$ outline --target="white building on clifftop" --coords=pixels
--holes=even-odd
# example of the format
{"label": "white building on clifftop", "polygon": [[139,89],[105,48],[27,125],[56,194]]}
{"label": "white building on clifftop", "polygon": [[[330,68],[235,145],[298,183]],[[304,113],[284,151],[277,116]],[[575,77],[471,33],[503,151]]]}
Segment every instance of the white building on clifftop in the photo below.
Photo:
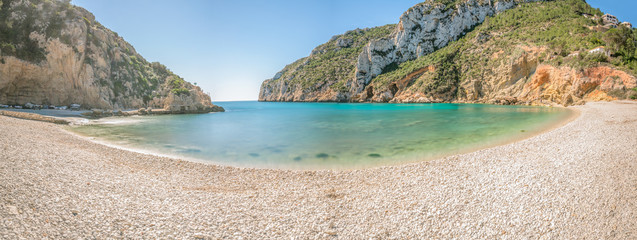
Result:
{"label": "white building on clifftop", "polygon": [[632,24],[629,22],[623,22],[619,25],[624,26],[631,29],[633,28]]}
{"label": "white building on clifftop", "polygon": [[605,25],[610,25],[608,24],[617,25],[619,24],[619,21],[616,16],[610,15],[611,14],[606,14],[602,16],[602,19]]}

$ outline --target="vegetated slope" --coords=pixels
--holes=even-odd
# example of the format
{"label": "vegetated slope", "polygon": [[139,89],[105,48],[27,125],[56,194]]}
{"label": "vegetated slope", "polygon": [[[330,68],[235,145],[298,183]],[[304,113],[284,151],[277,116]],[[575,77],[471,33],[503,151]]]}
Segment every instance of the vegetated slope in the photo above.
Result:
{"label": "vegetated slope", "polygon": [[[355,78],[350,79],[348,95],[331,101],[382,102],[478,102],[512,104],[569,104],[582,103],[587,100],[611,100],[637,97],[636,81],[634,76],[637,65],[635,58],[635,41],[637,33],[633,29],[619,25],[610,26],[601,18],[602,13],[580,0],[563,0],[521,3],[517,1],[497,1],[503,4],[513,4],[505,11],[488,1],[429,1],[415,6],[404,14],[394,33],[388,38],[370,42],[366,47],[368,51],[360,54]],[[449,17],[457,19],[459,15],[478,16],[473,19],[485,16],[483,22],[472,27],[462,27],[472,25],[442,24]],[[410,36],[412,44],[401,44],[400,36]],[[449,26],[466,30],[456,35],[450,33]],[[407,28],[417,32],[423,29],[426,34],[404,33]],[[404,57],[410,49],[415,50],[416,57]],[[481,4],[494,5],[493,14]],[[589,51],[600,46],[607,48],[596,51]],[[442,32],[447,32],[439,37],[432,36]],[[450,42],[455,36],[460,40]]]}
{"label": "vegetated slope", "polygon": [[363,48],[372,40],[389,36],[396,25],[386,25],[379,27],[349,31],[342,35],[335,36],[326,43],[319,46],[313,50],[310,56],[300,59],[286,67],[272,78],[264,82],[259,96],[259,100],[272,101],[345,101],[349,98],[347,82],[355,76],[356,60]]}
{"label": "vegetated slope", "polygon": [[190,83],[173,73],[160,63],[150,63],[137,53],[134,48],[116,33],[102,26],[91,13],[80,7],[71,5],[68,0],[0,0],[0,103],[11,104],[23,104],[28,103],[56,105],[82,104],[83,108],[124,109],[148,107],[161,108],[175,112],[199,112],[224,111],[211,103],[210,96],[202,92],[200,88]]}

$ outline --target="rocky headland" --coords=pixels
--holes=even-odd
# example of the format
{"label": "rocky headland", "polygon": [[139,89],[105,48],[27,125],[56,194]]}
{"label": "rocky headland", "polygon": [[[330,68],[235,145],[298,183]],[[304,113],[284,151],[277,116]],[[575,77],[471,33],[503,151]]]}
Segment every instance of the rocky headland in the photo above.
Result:
{"label": "rocky headland", "polygon": [[635,47],[621,42],[636,41],[630,23],[620,23],[617,19],[591,7],[584,0],[557,0],[553,1],[519,0],[486,1],[478,0],[428,0],[409,9],[401,16],[399,24],[367,29],[359,29],[335,36],[328,42],[314,49],[310,55],[287,66],[272,78],[263,82],[259,97],[261,101],[397,102],[401,103],[424,102],[463,102],[478,103],[560,105],[582,104],[586,101],[593,101],[637,98],[636,64],[632,63],[635,56]]}
{"label": "rocky headland", "polygon": [[91,13],[64,0],[0,0],[0,104],[21,105],[28,103],[57,106],[62,105],[80,104],[84,109],[98,109],[109,110],[149,108],[160,109],[170,113],[196,113],[216,111],[223,111],[223,108],[213,105],[210,96],[204,93],[201,88],[184,80],[160,63],[146,61],[132,46],[116,33],[102,26]]}

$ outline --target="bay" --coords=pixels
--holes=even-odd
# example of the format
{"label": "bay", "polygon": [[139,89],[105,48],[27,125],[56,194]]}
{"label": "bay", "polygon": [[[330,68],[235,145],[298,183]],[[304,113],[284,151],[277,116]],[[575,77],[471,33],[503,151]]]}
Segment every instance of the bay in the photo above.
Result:
{"label": "bay", "polygon": [[246,101],[216,103],[227,110],[223,113],[122,117],[104,118],[91,124],[71,128],[77,133],[120,146],[174,156],[194,159],[224,165],[244,167],[298,169],[355,169],[427,160],[497,145],[528,137],[550,128],[563,121],[572,114],[570,110],[559,108],[528,106],[505,106],[481,104],[407,104],[337,103],[290,103]]}

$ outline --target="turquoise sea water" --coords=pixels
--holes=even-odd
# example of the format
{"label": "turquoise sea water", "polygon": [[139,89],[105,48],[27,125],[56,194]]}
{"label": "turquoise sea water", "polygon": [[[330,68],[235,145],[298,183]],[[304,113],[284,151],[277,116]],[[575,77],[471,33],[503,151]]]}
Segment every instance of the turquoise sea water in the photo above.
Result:
{"label": "turquoise sea water", "polygon": [[149,150],[159,153],[198,159],[220,164],[245,167],[303,169],[361,168],[425,160],[499,144],[529,136],[552,126],[568,117],[571,111],[560,108],[517,106],[501,106],[477,104],[374,104],[224,102],[218,104],[227,109],[225,113],[189,115],[138,116],[134,117],[101,119],[94,124],[72,128],[78,133],[126,147]]}

